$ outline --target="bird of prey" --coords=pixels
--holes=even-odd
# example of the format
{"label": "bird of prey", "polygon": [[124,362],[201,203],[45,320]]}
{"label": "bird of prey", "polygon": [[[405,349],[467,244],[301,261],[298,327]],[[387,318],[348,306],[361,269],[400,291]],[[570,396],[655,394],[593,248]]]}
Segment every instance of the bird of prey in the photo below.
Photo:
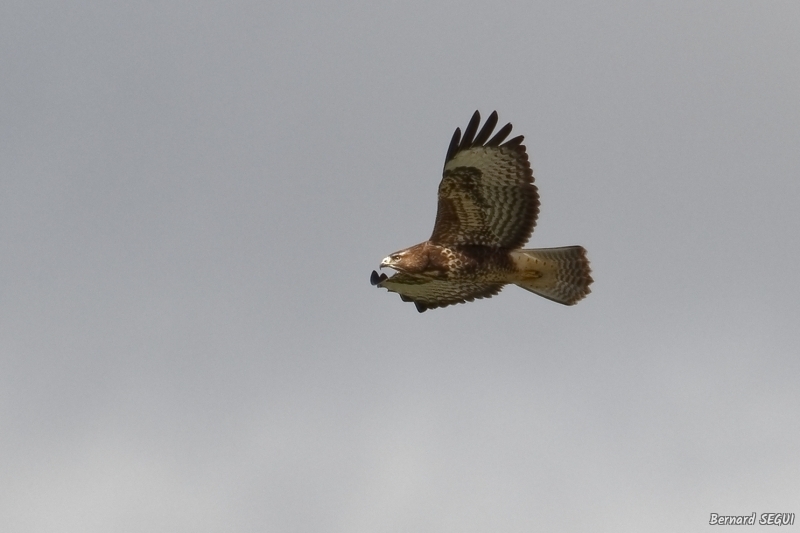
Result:
{"label": "bird of prey", "polygon": [[380,268],[389,267],[397,271],[392,277],[372,271],[371,284],[398,293],[403,301],[413,302],[419,312],[496,295],[509,282],[560,304],[573,305],[590,293],[591,273],[585,249],[580,246],[532,249],[521,249],[533,231],[539,210],[539,200],[522,135],[506,141],[512,129],[510,122],[491,136],[499,118],[493,111],[479,132],[480,114],[476,110],[462,136],[460,128],[455,130],[446,155],[442,179],[438,191],[438,208],[433,232],[429,240],[389,255],[381,261]]}

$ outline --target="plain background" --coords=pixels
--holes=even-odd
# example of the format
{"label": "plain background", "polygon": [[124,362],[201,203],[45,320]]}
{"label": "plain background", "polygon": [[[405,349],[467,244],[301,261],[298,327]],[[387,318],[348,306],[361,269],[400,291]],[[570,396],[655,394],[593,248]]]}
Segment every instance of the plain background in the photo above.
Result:
{"label": "plain background", "polygon": [[[340,532],[707,531],[710,513],[800,512],[800,214],[800,5],[796,2],[442,2],[301,1],[67,2],[5,0],[0,7],[0,525],[3,532]],[[563,307],[511,286],[492,299],[419,314],[396,296],[369,286],[369,274],[387,254],[428,238],[433,224],[441,168],[452,131],[465,125],[476,108],[486,117],[494,109],[525,138],[543,205],[531,248],[580,244],[588,248],[595,280],[592,295],[575,307]]]}

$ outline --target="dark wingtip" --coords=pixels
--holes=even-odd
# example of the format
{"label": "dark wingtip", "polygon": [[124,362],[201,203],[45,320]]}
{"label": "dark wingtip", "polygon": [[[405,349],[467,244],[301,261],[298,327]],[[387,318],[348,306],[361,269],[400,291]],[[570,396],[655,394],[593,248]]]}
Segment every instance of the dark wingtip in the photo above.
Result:
{"label": "dark wingtip", "polygon": [[476,110],[469,122],[463,134],[460,145],[460,149],[465,149],[469,148],[472,144],[476,133],[480,124],[480,114],[478,110]]}
{"label": "dark wingtip", "polygon": [[493,111],[487,119],[482,128],[473,141],[471,146],[484,146],[484,145],[494,129],[498,121],[498,115],[496,111]]}
{"label": "dark wingtip", "polygon": [[370,278],[370,283],[374,286],[378,285],[381,282],[387,278],[386,274],[380,274],[380,275],[375,271],[373,269],[373,271]]}
{"label": "dark wingtip", "polygon": [[425,312],[428,308],[425,305],[418,302],[414,302],[415,305],[418,312],[421,313]]}
{"label": "dark wingtip", "polygon": [[508,123],[499,130],[492,139],[485,143],[485,146],[499,146],[508,136],[512,130],[512,126],[511,123]]}
{"label": "dark wingtip", "polygon": [[505,143],[504,142],[503,146],[512,147],[516,147],[521,145],[524,140],[524,136],[520,135],[511,139]]}
{"label": "dark wingtip", "polygon": [[446,156],[445,160],[445,164],[453,158],[455,154],[458,150],[461,138],[461,132],[460,128],[456,128],[450,143]]}

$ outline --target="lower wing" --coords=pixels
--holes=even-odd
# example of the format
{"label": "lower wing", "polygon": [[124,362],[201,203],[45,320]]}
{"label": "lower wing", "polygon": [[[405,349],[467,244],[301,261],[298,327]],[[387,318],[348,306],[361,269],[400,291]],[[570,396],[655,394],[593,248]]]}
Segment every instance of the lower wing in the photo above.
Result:
{"label": "lower wing", "polygon": [[380,288],[385,288],[391,292],[398,293],[403,301],[413,302],[419,312],[455,304],[468,302],[477,299],[490,297],[499,293],[504,285],[503,283],[460,280],[438,280],[401,273],[397,273],[390,277],[373,271],[371,278],[371,283]]}

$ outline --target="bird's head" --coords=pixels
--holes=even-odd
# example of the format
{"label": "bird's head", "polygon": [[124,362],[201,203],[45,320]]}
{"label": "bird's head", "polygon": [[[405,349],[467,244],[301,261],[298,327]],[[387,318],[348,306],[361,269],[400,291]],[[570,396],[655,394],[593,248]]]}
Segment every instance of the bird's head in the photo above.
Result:
{"label": "bird's head", "polygon": [[393,253],[386,257],[381,261],[380,268],[389,267],[401,272],[412,273],[423,271],[428,264],[428,256],[422,245],[418,245]]}
{"label": "bird's head", "polygon": [[402,271],[403,260],[405,252],[405,250],[403,251],[395,252],[386,257],[381,261],[380,268],[388,267],[400,271]]}

